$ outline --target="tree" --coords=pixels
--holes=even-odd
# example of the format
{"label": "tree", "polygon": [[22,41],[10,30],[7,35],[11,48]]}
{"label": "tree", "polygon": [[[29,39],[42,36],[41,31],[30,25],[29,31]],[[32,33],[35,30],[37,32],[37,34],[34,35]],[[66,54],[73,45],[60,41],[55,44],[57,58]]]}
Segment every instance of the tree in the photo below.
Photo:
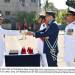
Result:
{"label": "tree", "polygon": [[66,13],[67,13],[67,10],[58,10],[58,12],[56,16],[56,20],[59,24],[60,22],[62,26],[64,24],[65,26],[66,23],[64,18]]}
{"label": "tree", "polygon": [[29,12],[31,13],[25,12],[18,12],[17,15],[17,22],[19,20],[23,25],[24,21],[24,19],[25,17],[28,25],[29,25],[35,22],[36,13],[34,12]]}
{"label": "tree", "polygon": [[[17,24],[16,26],[18,27],[16,28],[22,30],[26,28],[29,29],[29,27],[35,26],[34,25],[36,17],[36,13],[34,12],[25,12],[21,11],[23,12],[19,12],[16,14]],[[25,21],[26,21],[27,22],[25,22]],[[25,24],[26,23],[26,26]]]}
{"label": "tree", "polygon": [[47,10],[49,5],[48,0],[46,0],[46,3],[44,7],[45,11]]}
{"label": "tree", "polygon": [[55,7],[53,3],[49,2],[47,1],[49,0],[46,0],[45,6],[44,7],[45,11],[50,10],[50,11],[54,11],[56,14],[56,20],[57,22],[63,24],[61,25],[66,24],[65,19],[64,21],[64,17],[67,11],[65,10],[59,10],[56,8]]}
{"label": "tree", "polygon": [[45,11],[51,10],[52,11],[57,11],[57,9],[55,8],[53,3],[49,2],[47,1],[49,0],[46,0],[45,6],[44,7]]}

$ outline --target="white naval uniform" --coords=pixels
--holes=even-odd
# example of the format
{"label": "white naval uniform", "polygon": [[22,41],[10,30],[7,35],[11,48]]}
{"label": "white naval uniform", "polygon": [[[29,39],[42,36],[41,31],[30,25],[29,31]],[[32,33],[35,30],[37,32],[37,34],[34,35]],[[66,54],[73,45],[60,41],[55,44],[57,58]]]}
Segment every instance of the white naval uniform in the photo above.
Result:
{"label": "white naval uniform", "polygon": [[7,30],[3,29],[0,25],[0,67],[3,66],[5,66],[5,61],[4,54],[6,49],[5,46],[5,42],[4,35],[19,35],[20,34],[19,31],[13,30]]}
{"label": "white naval uniform", "polygon": [[75,55],[75,21],[66,26],[64,38],[64,60],[67,66],[72,66],[73,67],[74,66],[75,68],[75,61],[74,63]]}
{"label": "white naval uniform", "polygon": [[[38,47],[39,53],[43,53],[43,40],[41,38],[37,38],[38,40]],[[45,29],[47,27],[45,23],[41,24],[39,31]]]}
{"label": "white naval uniform", "polygon": [[[43,40],[41,38],[37,38],[37,47],[40,54],[40,66],[47,67],[48,67],[46,56],[43,52],[43,48],[44,44]],[[41,24],[39,31],[45,29],[47,27],[45,23]]]}

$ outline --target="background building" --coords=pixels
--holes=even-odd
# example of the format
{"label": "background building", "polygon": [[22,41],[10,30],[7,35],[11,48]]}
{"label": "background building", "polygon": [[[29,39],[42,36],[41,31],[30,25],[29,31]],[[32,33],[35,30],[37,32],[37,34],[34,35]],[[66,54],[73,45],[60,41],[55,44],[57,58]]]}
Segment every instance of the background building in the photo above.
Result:
{"label": "background building", "polygon": [[14,15],[18,12],[22,11],[31,12],[32,11],[38,13],[40,10],[41,0],[0,0],[0,12],[5,16]]}

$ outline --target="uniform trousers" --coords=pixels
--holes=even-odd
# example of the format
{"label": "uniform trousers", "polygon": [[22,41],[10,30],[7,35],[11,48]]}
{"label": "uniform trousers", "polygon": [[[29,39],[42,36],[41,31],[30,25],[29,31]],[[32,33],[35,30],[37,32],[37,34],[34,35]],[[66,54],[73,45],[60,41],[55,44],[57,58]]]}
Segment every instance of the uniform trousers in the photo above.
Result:
{"label": "uniform trousers", "polygon": [[51,53],[46,53],[47,60],[49,68],[50,67],[57,67],[57,60],[53,60],[53,56],[52,58]]}
{"label": "uniform trousers", "polygon": [[39,38],[37,40],[37,44],[38,48],[37,46],[40,56],[40,66],[43,67],[48,67],[48,65],[46,55],[47,54],[43,53],[43,44],[44,44],[42,40]]}

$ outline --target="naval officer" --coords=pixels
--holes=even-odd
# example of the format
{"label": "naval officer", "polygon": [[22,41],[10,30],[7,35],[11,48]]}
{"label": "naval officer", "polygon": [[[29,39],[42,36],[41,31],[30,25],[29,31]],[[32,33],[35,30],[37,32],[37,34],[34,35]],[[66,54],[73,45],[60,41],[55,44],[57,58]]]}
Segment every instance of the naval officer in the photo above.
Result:
{"label": "naval officer", "polygon": [[16,30],[12,31],[14,30],[6,30],[2,28],[2,23],[4,19],[3,18],[1,13],[0,16],[0,67],[5,66],[5,57],[4,56],[6,48],[5,47],[5,42],[4,35],[17,35],[15,36],[20,35],[19,31],[14,31]]}
{"label": "naval officer", "polygon": [[[37,48],[40,55],[40,66],[44,67],[48,67],[47,61],[45,53],[43,53],[44,40],[44,37],[39,37],[41,38],[37,38]],[[42,29],[46,29],[47,26],[45,22],[46,22],[45,16],[46,18],[45,14],[40,14],[39,17],[38,22],[40,25],[39,31],[44,30]]]}
{"label": "naval officer", "polygon": [[64,42],[64,60],[67,66],[74,66],[75,68],[75,9],[71,7],[69,7],[68,12],[66,15],[65,19],[67,23],[67,25],[65,29]]}
{"label": "naval officer", "polygon": [[47,27],[46,29],[33,33],[34,32],[27,32],[28,35],[32,35],[36,37],[37,38],[41,37],[45,37],[44,44],[43,52],[47,55],[46,56],[49,68],[50,67],[56,67],[57,65],[57,61],[58,47],[57,43],[58,37],[59,29],[55,21],[55,13],[52,11],[47,11],[46,13]]}

